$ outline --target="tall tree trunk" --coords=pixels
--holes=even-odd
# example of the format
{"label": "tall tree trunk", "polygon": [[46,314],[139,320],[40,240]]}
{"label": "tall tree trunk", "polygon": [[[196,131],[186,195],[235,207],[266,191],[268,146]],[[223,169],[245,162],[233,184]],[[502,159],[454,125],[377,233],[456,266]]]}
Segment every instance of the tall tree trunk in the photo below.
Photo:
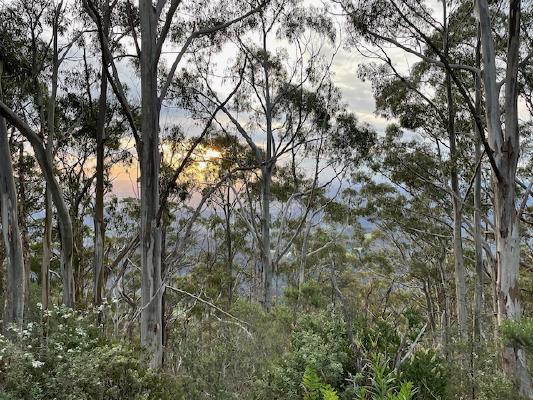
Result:
{"label": "tall tree trunk", "polygon": [[[481,39],[483,56],[483,75],[485,92],[486,114],[489,144],[493,152],[498,171],[493,171],[494,213],[495,225],[498,302],[498,323],[500,324],[506,320],[519,320],[521,316],[519,281],[520,248],[520,232],[515,203],[515,184],[516,172],[519,155],[518,102],[517,78],[519,59],[520,15],[521,0],[511,0],[509,6],[507,56],[507,62],[505,82],[505,131],[501,128],[499,94],[497,83],[496,65],[489,10],[487,0],[477,0],[478,15],[480,20]],[[533,390],[523,349],[505,346],[502,352],[502,363],[504,372],[516,382],[521,395],[527,398],[533,398]]]}
{"label": "tall tree trunk", "polygon": [[76,302],[83,302],[84,298],[85,278],[84,267],[85,269],[84,260],[84,240],[83,231],[84,227],[83,218],[83,211],[79,211],[79,204],[75,204],[71,206],[71,216],[73,223],[73,236],[74,240],[72,261],[73,269],[73,274]]}
{"label": "tall tree trunk", "polygon": [[271,217],[270,212],[271,190],[272,168],[270,165],[262,167],[261,192],[261,219],[262,231],[261,238],[262,242],[261,247],[263,275],[263,305],[266,310],[270,311],[272,307],[272,292],[273,270],[272,257],[270,247],[270,243],[271,239],[270,235]]}
{"label": "tall tree trunk", "polygon": [[443,306],[443,311],[441,317],[441,340],[445,355],[446,359],[449,360],[450,352],[450,345],[449,347],[450,339],[450,300],[448,294],[448,289],[446,283],[447,279],[444,267],[444,257],[441,257],[438,261],[439,270],[440,276],[440,280],[441,294],[442,298],[440,299]]}
{"label": "tall tree trunk", "polygon": [[19,164],[18,201],[18,218],[23,249],[25,281],[26,282],[25,289],[25,304],[26,310],[29,305],[29,297],[30,289],[29,285],[30,281],[30,261],[29,256],[30,252],[27,226],[26,219],[26,189],[25,174],[24,151],[24,144],[22,141],[19,146]]}
{"label": "tall tree trunk", "polygon": [[312,227],[312,218],[309,218],[306,223],[306,227],[304,233],[302,247],[300,255],[300,260],[298,274],[298,287],[299,293],[301,293],[302,287],[305,281],[305,271],[307,262],[307,258],[309,243],[310,232]]}
{"label": "tall tree trunk", "polygon": [[52,219],[53,217],[51,193],[47,183],[46,185],[45,192],[45,200],[44,204],[45,208],[44,229],[43,236],[42,260],[41,265],[41,300],[43,312],[49,309],[50,280],[50,263],[51,255],[52,233]]}
{"label": "tall tree trunk", "polygon": [[[102,66],[100,90],[100,95],[98,105],[98,111],[96,129],[96,184],[95,203],[94,222],[95,236],[94,240],[93,291],[93,300],[96,307],[102,303],[102,294],[104,282],[103,276],[104,258],[105,224],[104,226],[104,168],[105,146],[105,126],[107,107],[107,92],[108,82],[105,73],[106,65],[102,59]],[[103,30],[108,31],[107,23]],[[107,14],[106,9],[103,13]],[[104,21],[108,21],[107,17]]]}
{"label": "tall tree trunk", "polygon": [[273,267],[270,242],[271,242],[271,234],[270,230],[271,224],[270,206],[271,198],[271,188],[272,174],[275,161],[273,157],[273,150],[272,110],[270,80],[270,63],[268,58],[267,43],[267,32],[263,31],[263,53],[262,67],[264,75],[264,81],[266,129],[266,151],[264,165],[261,169],[262,174],[261,179],[261,184],[262,216],[261,220],[262,224],[262,261],[264,280],[264,308],[270,312],[272,305],[272,291]]}
{"label": "tall tree trunk", "polygon": [[[474,230],[475,252],[475,268],[476,272],[475,293],[474,318],[474,340],[478,345],[482,336],[482,323],[483,301],[483,283],[484,279],[482,246],[481,207],[481,183],[482,177],[481,146],[480,133],[477,124],[474,123],[475,143],[475,158],[479,163],[475,176],[474,189]],[[475,74],[475,109],[477,114],[481,116],[481,84],[479,76]],[[476,66],[480,69],[480,41],[478,36],[478,42],[476,48]]]}
{"label": "tall tree trunk", "polygon": [[[53,174],[53,139],[55,135],[55,111],[57,94],[59,61],[58,43],[59,15],[62,6],[60,2],[56,11],[53,26],[53,56],[52,71],[51,92],[48,99],[48,113],[47,124],[48,132],[46,146],[46,154],[41,157],[37,154],[36,155],[45,175],[48,176],[47,189],[47,194],[55,205],[57,210],[60,229],[61,243],[61,268],[63,283],[62,301],[65,306],[73,308],[75,304],[75,289],[73,263],[74,241],[72,226],[72,221],[61,190]],[[51,210],[46,209],[51,212],[49,216],[45,216],[45,223],[51,224],[45,227],[45,241],[47,238],[47,233],[51,236],[52,224]],[[48,246],[48,251],[51,256],[51,248]],[[35,152],[35,145],[31,142]],[[49,257],[47,262],[49,267]]]}
{"label": "tall tree trunk", "polygon": [[141,86],[142,144],[140,165],[141,181],[141,249],[142,279],[141,287],[142,295],[141,330],[141,343],[145,351],[145,360],[150,368],[159,368],[162,364],[162,294],[163,290],[161,275],[161,230],[157,220],[157,210],[159,203],[159,173],[160,165],[159,142],[159,129],[157,83],[157,65],[155,57],[157,26],[156,11],[152,4],[151,0],[141,0],[139,9],[140,13],[141,39]]}
{"label": "tall tree trunk", "polygon": [[22,324],[24,315],[25,293],[25,274],[23,252],[21,237],[19,229],[18,220],[17,198],[7,130],[6,124],[4,118],[0,116],[0,201],[2,230],[7,262],[7,270],[6,291],[4,315],[4,326],[13,323]]}
{"label": "tall tree trunk", "polygon": [[231,307],[233,296],[233,254],[233,247],[231,229],[231,210],[230,185],[228,184],[226,195],[226,199],[224,207],[225,211],[225,235],[227,258],[226,262],[227,284],[227,290],[228,302]]}
{"label": "tall tree trunk", "polygon": [[[468,317],[466,285],[466,278],[462,242],[462,205],[460,201],[461,195],[459,189],[457,166],[456,133],[455,130],[455,109],[452,90],[452,84],[449,72],[447,70],[445,76],[447,107],[447,130],[449,139],[450,151],[450,176],[451,186],[453,193],[452,197],[453,213],[453,237],[454,263],[456,294],[456,303],[459,337],[463,339],[467,337],[468,325]],[[444,53],[447,57],[449,48],[449,34],[448,30],[446,1],[443,0],[443,9],[445,33],[444,34]]]}

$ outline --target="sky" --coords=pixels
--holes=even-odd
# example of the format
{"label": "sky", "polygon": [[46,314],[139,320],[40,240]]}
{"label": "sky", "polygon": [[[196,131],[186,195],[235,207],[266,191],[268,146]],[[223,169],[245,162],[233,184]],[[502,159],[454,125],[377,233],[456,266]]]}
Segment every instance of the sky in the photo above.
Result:
{"label": "sky", "polygon": [[[338,46],[338,50],[332,63],[333,80],[335,85],[342,91],[343,100],[347,105],[347,109],[355,114],[360,122],[367,123],[379,133],[384,131],[385,127],[392,122],[387,120],[375,114],[375,104],[370,82],[359,79],[357,74],[358,66],[369,61],[355,49],[346,47],[345,42],[347,34],[344,30],[344,21],[342,17],[337,16],[332,13],[332,17],[337,27],[337,42],[334,46],[330,45],[325,47],[324,52],[327,56],[333,53],[333,49]],[[111,177],[113,184],[113,194],[122,197],[138,197],[139,193],[138,182],[139,173],[136,161],[129,166],[114,165],[111,170]],[[163,106],[160,121],[162,126],[173,124],[178,124],[191,136],[198,133],[198,128],[184,112],[175,108]],[[123,81],[129,87],[129,95],[135,101],[140,102],[140,92],[139,79],[131,68],[126,62],[118,63],[118,69]],[[400,72],[406,73],[410,66],[418,61],[416,57],[401,50],[393,48],[387,48],[388,54]],[[219,67],[217,73],[224,74],[224,69],[234,61],[236,51],[236,47],[232,45],[226,45],[214,60]],[[438,21],[442,19],[442,4],[440,0],[431,0],[426,2],[433,10],[433,14]],[[163,50],[163,63],[169,66],[172,62],[177,49],[167,45]],[[233,88],[220,84],[217,89],[221,98]],[[324,0],[304,0],[305,5],[321,7]],[[277,41],[271,45],[281,48],[285,47],[291,52],[289,43],[281,41]],[[134,154],[134,147],[133,138],[124,141],[123,146],[130,149]],[[129,44],[131,48],[129,52],[134,53],[133,45]],[[220,114],[220,120],[225,121],[224,116]]]}
{"label": "sky", "polygon": [[[355,113],[360,121],[370,124],[379,132],[383,131],[388,122],[374,113],[375,105],[370,82],[363,82],[357,76],[358,65],[366,60],[355,50],[346,48],[343,44],[345,37],[341,30],[343,22],[341,18],[332,16],[336,23],[338,29],[337,42],[335,46],[341,44],[332,64],[333,78],[334,83],[342,92],[343,100],[347,105],[348,110]],[[111,169],[111,175],[113,182],[113,194],[121,197],[138,196],[138,188],[136,182],[139,175],[137,166],[134,162],[131,166],[127,167],[116,165]],[[162,108],[161,125],[163,126],[169,123],[178,123],[192,132],[196,131],[187,116],[175,109]],[[124,64],[118,67],[122,76],[127,78],[125,83],[130,87],[130,95],[139,100],[140,90],[138,79],[133,77],[132,71]],[[221,68],[232,63],[235,56],[235,48],[230,45],[224,47],[215,61]],[[175,49],[169,48],[167,50],[170,54],[163,54],[163,61],[167,66],[171,65]],[[277,42],[277,47],[287,47],[290,53],[290,45],[285,42]],[[316,6],[318,1],[308,0],[303,4]],[[232,89],[224,86],[218,88],[221,93],[227,92]],[[329,46],[324,50],[328,55],[332,53],[333,46]],[[399,52],[394,52],[394,56],[403,57]],[[222,114],[220,119],[225,120]],[[128,144],[133,147],[133,142]]]}

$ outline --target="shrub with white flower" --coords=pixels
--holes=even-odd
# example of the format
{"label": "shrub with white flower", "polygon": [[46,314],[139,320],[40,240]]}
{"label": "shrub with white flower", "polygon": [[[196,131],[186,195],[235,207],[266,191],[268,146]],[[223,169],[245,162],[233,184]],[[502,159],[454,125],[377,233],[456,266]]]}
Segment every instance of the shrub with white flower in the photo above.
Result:
{"label": "shrub with white flower", "polygon": [[174,394],[179,394],[181,389],[176,379],[162,374],[153,374],[140,366],[138,349],[112,342],[103,334],[103,330],[93,323],[97,314],[93,309],[88,312],[74,311],[62,306],[52,306],[47,312],[46,327],[42,320],[30,322],[21,328],[11,327],[6,336],[0,335],[0,400],[5,393],[7,399],[49,400],[55,399],[76,400],[103,399],[109,400],[130,399],[175,399]]}

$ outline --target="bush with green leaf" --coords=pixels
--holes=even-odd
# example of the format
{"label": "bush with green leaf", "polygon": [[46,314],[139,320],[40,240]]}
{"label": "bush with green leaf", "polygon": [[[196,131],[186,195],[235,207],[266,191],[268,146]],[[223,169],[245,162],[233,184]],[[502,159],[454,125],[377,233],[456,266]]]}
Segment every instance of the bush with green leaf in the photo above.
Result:
{"label": "bush with green leaf", "polygon": [[504,342],[509,345],[523,348],[533,354],[533,319],[524,318],[518,321],[514,321],[508,320],[504,322],[500,328]]}
{"label": "bush with green leaf", "polygon": [[302,385],[304,392],[303,400],[339,400],[336,391],[328,384],[324,384],[321,379],[318,375],[314,367],[308,366],[305,371],[302,380]]}
{"label": "bush with green leaf", "polygon": [[[256,381],[271,364],[279,359],[289,344],[291,327],[293,322],[291,313],[286,307],[280,306],[274,307],[270,313],[266,313],[258,304],[237,300],[228,311],[242,322],[226,317],[221,317],[211,310],[199,305],[204,310],[182,317],[176,311],[176,318],[169,331],[166,353],[166,366],[181,377],[188,400],[200,400],[209,399],[226,400],[233,399],[237,400],[254,399],[258,386]],[[201,318],[195,317],[203,313]]]}
{"label": "bush with green leaf", "polygon": [[367,365],[365,373],[359,373],[355,376],[350,378],[351,388],[346,388],[345,395],[350,395],[357,400],[412,400],[417,391],[412,382],[403,380],[398,372],[390,369],[390,360],[380,354],[372,356]]}
{"label": "bush with green leaf", "polygon": [[333,388],[342,386],[345,373],[345,366],[349,361],[349,347],[346,337],[345,324],[334,309],[302,315],[295,324],[291,337],[291,346],[280,362],[275,362],[258,384],[261,392],[258,398],[265,399],[276,399],[299,398],[303,397],[302,379],[307,368],[314,368],[325,384],[330,384]]}
{"label": "bush with green leaf", "polygon": [[54,307],[45,313],[47,324],[30,322],[21,329],[11,328],[7,336],[0,336],[0,392],[4,397],[29,400],[46,399],[81,400],[158,399],[176,399],[181,397],[181,385],[177,379],[164,373],[153,373],[140,365],[138,352],[126,345],[108,341],[100,332],[100,328],[93,323],[97,313],[83,314],[64,307]]}
{"label": "bush with green leaf", "polygon": [[443,399],[446,394],[449,378],[448,368],[445,360],[441,357],[432,349],[421,349],[410,356],[402,365],[400,371],[403,379],[414,383],[417,389],[414,399],[420,400],[431,399]]}

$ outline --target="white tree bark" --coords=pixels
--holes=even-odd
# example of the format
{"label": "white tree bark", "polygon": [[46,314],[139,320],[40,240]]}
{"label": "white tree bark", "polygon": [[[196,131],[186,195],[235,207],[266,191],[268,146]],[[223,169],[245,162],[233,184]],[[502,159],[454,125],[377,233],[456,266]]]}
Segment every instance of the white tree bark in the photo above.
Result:
{"label": "white tree bark", "polygon": [[[520,247],[520,230],[515,203],[515,182],[517,165],[519,156],[518,97],[517,79],[519,58],[520,14],[521,0],[511,0],[509,5],[508,28],[507,61],[505,84],[505,129],[501,129],[499,93],[497,82],[495,54],[488,4],[487,0],[477,0],[476,4],[480,25],[484,72],[483,77],[485,93],[485,103],[488,138],[500,176],[493,175],[494,209],[496,249],[498,305],[497,313],[499,325],[507,319],[518,320],[521,316],[519,281]],[[522,349],[505,346],[502,353],[502,361],[504,372],[516,382],[521,395],[527,398],[533,398],[533,391],[524,353]]]}
{"label": "white tree bark", "polygon": [[31,145],[46,182],[49,187],[52,200],[57,209],[61,238],[62,250],[61,259],[63,274],[63,303],[69,307],[74,307],[74,283],[72,265],[73,243],[72,225],[70,215],[64,200],[62,191],[54,175],[53,161],[45,148],[39,135],[34,131],[4,103],[0,100],[0,113],[24,135]]}

